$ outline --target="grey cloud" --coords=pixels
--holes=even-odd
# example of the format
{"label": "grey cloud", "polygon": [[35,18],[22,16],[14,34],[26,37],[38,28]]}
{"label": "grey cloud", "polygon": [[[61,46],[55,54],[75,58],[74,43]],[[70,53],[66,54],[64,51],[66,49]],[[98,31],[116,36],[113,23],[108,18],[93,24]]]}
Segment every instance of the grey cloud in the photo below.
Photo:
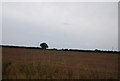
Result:
{"label": "grey cloud", "polygon": [[13,2],[15,3],[3,3],[3,44],[27,45],[37,46],[38,42],[48,42],[51,48],[55,47],[60,48],[75,48],[92,49],[96,48],[103,49],[108,49],[110,50],[113,46],[116,51],[118,48],[118,25],[117,27],[118,22],[117,17],[118,19],[117,3],[97,3],[93,2],[89,3],[62,3],[18,3]]}

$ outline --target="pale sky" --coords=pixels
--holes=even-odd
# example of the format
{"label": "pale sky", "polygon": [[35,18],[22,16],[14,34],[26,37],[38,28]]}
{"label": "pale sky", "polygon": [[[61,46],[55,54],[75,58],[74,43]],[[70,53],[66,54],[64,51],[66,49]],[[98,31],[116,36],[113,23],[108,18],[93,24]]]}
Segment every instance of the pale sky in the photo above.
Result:
{"label": "pale sky", "polygon": [[94,49],[96,48],[104,50],[112,50],[112,47],[114,50],[118,50],[118,7],[117,2],[66,2],[56,2],[58,3],[52,2],[24,2],[4,2],[2,5],[2,44],[4,45],[29,46],[39,46],[39,43],[46,42],[50,48],[61,48],[82,49]]}

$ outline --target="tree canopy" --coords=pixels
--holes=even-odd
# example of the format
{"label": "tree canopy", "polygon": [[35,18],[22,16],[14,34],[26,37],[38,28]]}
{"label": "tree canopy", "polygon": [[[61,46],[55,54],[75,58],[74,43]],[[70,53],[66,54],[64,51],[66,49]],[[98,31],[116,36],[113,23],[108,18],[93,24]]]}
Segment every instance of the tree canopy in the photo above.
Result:
{"label": "tree canopy", "polygon": [[45,43],[41,43],[40,46],[43,50],[44,49],[48,48],[48,45]]}

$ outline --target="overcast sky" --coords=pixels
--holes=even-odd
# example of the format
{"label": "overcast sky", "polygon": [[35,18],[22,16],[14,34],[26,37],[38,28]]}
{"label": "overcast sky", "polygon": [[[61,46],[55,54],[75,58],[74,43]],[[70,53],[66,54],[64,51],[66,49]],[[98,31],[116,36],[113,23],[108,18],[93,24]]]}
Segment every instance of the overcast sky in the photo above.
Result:
{"label": "overcast sky", "polygon": [[6,2],[2,4],[2,43],[3,45],[7,45],[34,46],[39,46],[39,43],[46,42],[49,46],[51,48],[63,48],[84,49],[94,49],[96,48],[106,50],[112,50],[112,48],[117,51],[118,47],[118,3],[112,2],[83,2],[57,2],[59,3],[51,2],[40,3],[30,2]]}

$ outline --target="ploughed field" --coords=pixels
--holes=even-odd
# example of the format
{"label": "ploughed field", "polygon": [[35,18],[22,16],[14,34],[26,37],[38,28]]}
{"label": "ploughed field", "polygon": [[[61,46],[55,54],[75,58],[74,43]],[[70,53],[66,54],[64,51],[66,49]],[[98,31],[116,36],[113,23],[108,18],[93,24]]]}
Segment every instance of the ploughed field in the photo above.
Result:
{"label": "ploughed field", "polygon": [[118,54],[112,53],[86,52],[68,51],[49,50],[36,49],[24,48],[2,47],[2,68],[3,66],[2,73],[2,78],[5,79],[117,79],[117,75],[118,69],[117,71],[118,63]]}

